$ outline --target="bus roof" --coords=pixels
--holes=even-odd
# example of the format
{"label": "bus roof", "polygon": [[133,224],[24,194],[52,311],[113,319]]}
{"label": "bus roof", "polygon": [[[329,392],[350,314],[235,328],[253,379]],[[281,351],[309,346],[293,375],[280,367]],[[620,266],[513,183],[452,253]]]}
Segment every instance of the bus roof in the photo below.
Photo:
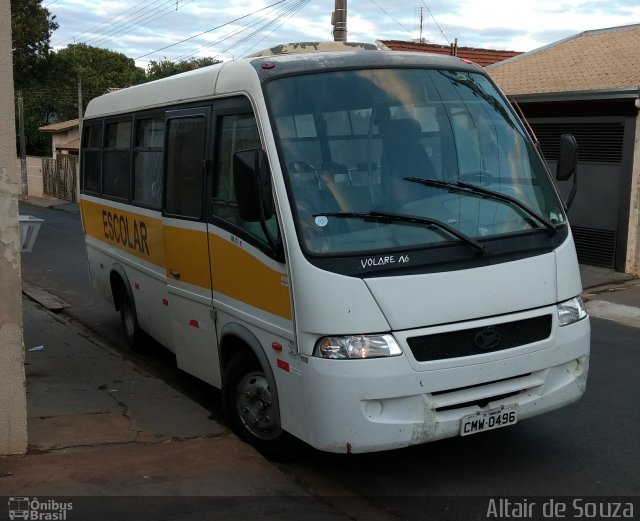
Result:
{"label": "bus roof", "polygon": [[401,67],[417,68],[421,67],[466,70],[477,72],[482,71],[480,67],[459,58],[434,54],[410,52],[359,50],[324,51],[320,48],[318,52],[277,54],[269,54],[258,57],[251,57],[217,64],[105,94],[90,101],[86,110],[85,119],[148,109],[176,103],[195,101],[217,95],[256,91],[260,89],[260,82],[282,75],[337,69]]}

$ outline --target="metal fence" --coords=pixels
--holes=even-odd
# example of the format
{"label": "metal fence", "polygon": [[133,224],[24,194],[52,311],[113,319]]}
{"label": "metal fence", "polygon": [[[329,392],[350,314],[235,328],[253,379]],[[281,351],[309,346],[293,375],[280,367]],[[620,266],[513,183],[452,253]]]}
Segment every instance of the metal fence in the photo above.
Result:
{"label": "metal fence", "polygon": [[43,189],[44,193],[64,200],[75,202],[77,199],[77,179],[76,170],[78,158],[72,155],[58,155],[54,158],[43,158]]}

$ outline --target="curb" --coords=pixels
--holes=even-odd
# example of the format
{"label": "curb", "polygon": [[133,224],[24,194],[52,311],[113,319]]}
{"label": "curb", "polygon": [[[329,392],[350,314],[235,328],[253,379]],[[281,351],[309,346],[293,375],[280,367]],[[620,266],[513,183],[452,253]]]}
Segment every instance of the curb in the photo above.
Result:
{"label": "curb", "polygon": [[65,307],[69,307],[67,303],[42,288],[35,286],[23,280],[22,283],[22,293],[38,303],[48,310],[54,313],[59,313],[63,311]]}

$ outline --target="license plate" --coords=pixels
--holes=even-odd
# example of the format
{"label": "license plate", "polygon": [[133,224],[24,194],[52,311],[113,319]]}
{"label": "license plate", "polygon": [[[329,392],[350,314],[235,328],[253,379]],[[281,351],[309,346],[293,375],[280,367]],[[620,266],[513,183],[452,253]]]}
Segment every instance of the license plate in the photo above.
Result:
{"label": "license plate", "polygon": [[464,436],[495,429],[503,427],[517,423],[517,404],[503,406],[486,411],[479,412],[465,416],[461,420],[461,426],[460,435]]}

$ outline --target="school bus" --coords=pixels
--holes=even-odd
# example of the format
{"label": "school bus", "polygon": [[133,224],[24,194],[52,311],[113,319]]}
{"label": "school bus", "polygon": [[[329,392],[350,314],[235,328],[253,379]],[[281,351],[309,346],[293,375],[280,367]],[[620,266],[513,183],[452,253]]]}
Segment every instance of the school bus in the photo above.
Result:
{"label": "school bus", "polygon": [[[100,96],[89,103],[83,123],[81,153],[81,208],[91,282],[119,310],[127,339],[132,348],[147,334],[175,353],[178,367],[220,389],[229,424],[238,435],[268,455],[284,455],[299,439],[320,450],[349,453],[385,450],[496,429],[579,400],[586,387],[590,344],[589,320],[582,301],[579,268],[565,206],[538,151],[510,104],[481,67],[455,57],[370,50],[347,45],[342,51],[325,51],[317,44],[300,44],[197,70]],[[576,141],[566,135],[561,142],[557,179],[568,179],[576,173]]]}

